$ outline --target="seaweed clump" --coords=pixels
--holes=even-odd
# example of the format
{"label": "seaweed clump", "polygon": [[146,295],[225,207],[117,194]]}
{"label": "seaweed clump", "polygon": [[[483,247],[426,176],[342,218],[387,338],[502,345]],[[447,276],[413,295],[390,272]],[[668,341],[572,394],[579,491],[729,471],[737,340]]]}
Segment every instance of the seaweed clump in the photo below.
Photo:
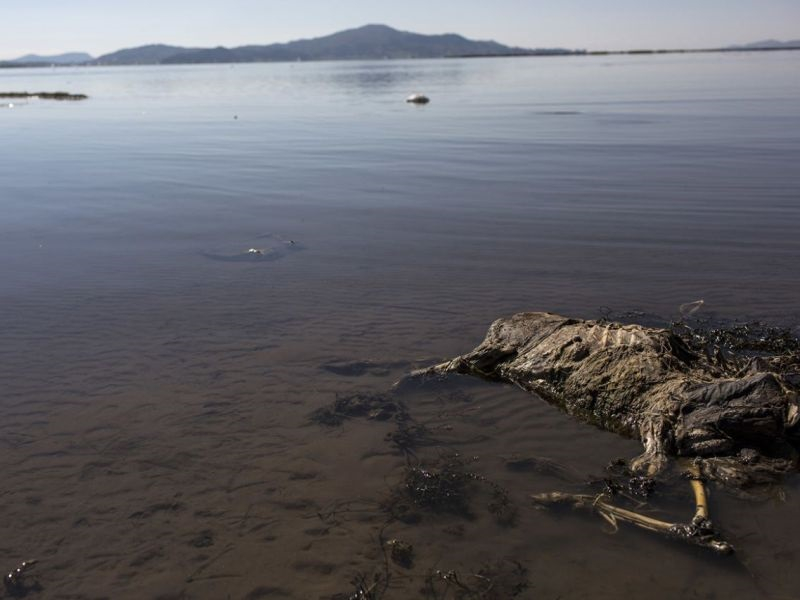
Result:
{"label": "seaweed clump", "polygon": [[311,413],[310,418],[312,422],[329,427],[336,427],[353,418],[364,418],[375,421],[394,421],[396,429],[386,434],[385,440],[409,459],[416,457],[415,450],[422,446],[438,444],[426,426],[413,420],[404,403],[394,399],[390,394],[356,393],[348,395],[337,395],[335,400],[330,404],[319,408]]}
{"label": "seaweed clump", "polygon": [[455,570],[445,571],[438,570],[429,574],[421,591],[422,597],[431,600],[506,600],[517,597],[527,589],[529,584],[526,569],[518,561],[506,559],[490,563],[481,568],[477,573],[473,573],[466,577],[461,577]]}
{"label": "seaweed clump", "polygon": [[403,421],[408,419],[408,412],[403,404],[395,401],[386,394],[357,393],[349,395],[337,395],[333,403],[315,410],[310,417],[313,422],[328,426],[338,426],[351,418],[367,418],[371,420],[386,421],[393,419]]}
{"label": "seaweed clump", "polygon": [[671,330],[695,350],[704,352],[708,355],[719,352],[750,355],[781,355],[800,353],[800,340],[790,328],[773,326],[757,321],[715,326],[706,321],[698,321],[693,327],[683,322],[673,323]]}
{"label": "seaweed clump", "polygon": [[336,594],[329,599],[332,600],[378,600],[382,595],[381,590],[386,587],[385,583],[380,575],[376,574],[371,583],[365,575],[360,575],[356,576],[352,583],[355,589],[351,592]]}
{"label": "seaweed clump", "polygon": [[469,518],[473,516],[470,508],[469,495],[469,490],[472,484],[480,480],[480,476],[465,469],[465,465],[458,455],[452,455],[445,458],[438,468],[426,468],[422,466],[408,467],[403,484],[403,489],[408,498],[418,507],[436,512],[454,514]]}
{"label": "seaweed clump", "polygon": [[490,495],[486,508],[500,525],[508,526],[515,525],[518,509],[511,499],[507,490],[479,474],[467,469],[465,464],[458,454],[444,456],[436,466],[415,465],[407,467],[403,480],[384,507],[392,518],[410,524],[419,522],[422,518],[420,511],[454,515],[466,519],[472,519],[476,516],[472,508],[474,494],[487,487]]}
{"label": "seaweed clump", "polygon": [[387,434],[385,439],[392,444],[395,448],[408,457],[415,456],[415,450],[421,446],[435,444],[436,440],[432,437],[427,427],[409,418],[398,420],[396,430]]}

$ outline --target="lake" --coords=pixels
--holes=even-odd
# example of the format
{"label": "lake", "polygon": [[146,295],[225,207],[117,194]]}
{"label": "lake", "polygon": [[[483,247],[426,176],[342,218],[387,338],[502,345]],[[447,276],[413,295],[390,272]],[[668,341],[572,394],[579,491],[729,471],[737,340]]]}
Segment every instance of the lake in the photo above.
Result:
{"label": "lake", "polygon": [[[411,415],[432,434],[415,459],[429,463],[457,453],[470,470],[506,491],[519,511],[514,525],[496,523],[478,493],[470,517],[426,514],[415,524],[387,518],[387,504],[402,481],[407,459],[386,441],[393,424],[356,419],[334,428],[310,423],[309,413],[345,395],[385,393],[409,370],[473,349],[493,319],[526,310],[547,310],[581,318],[623,313],[670,321],[683,303],[704,299],[703,313],[717,319],[755,319],[795,328],[800,322],[800,53],[794,52],[0,70],[0,91],[66,91],[90,95],[82,102],[0,100],[0,315],[0,434],[3,514],[2,569],[33,557],[45,598],[348,598],[356,578],[392,574],[386,598],[457,598],[458,585],[435,574],[453,570],[467,588],[494,576],[528,582],[518,598],[788,598],[796,596],[800,530],[797,477],[758,502],[712,489],[712,515],[739,552],[725,560],[624,527],[613,536],[599,518],[534,511],[527,495],[567,487],[557,473],[513,473],[502,462],[511,455],[544,457],[587,479],[602,478],[610,460],[637,456],[640,444],[576,422],[533,396],[510,387],[461,379],[401,393]],[[678,485],[654,501],[675,519],[692,515],[691,489]],[[390,565],[384,543],[394,537],[414,544],[413,568]],[[432,98],[424,107],[403,102],[414,91]]]}

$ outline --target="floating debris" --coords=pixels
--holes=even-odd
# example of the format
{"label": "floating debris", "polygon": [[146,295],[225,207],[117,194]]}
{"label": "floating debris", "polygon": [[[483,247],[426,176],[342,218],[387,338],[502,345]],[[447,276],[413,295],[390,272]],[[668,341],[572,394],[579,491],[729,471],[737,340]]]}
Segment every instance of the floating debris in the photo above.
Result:
{"label": "floating debris", "polygon": [[506,559],[490,563],[481,568],[478,572],[467,575],[460,575],[454,570],[445,571],[437,570],[428,575],[424,586],[421,591],[422,597],[426,599],[435,600],[453,597],[457,600],[507,600],[517,597],[525,591],[529,585],[527,570],[518,561]]}
{"label": "floating debris", "polygon": [[37,92],[33,93],[27,92],[0,92],[0,98],[12,98],[16,99],[33,98],[48,100],[71,101],[86,100],[89,96],[82,94],[74,94],[66,92]]}
{"label": "floating debris", "polygon": [[37,583],[31,583],[28,579],[28,574],[31,568],[36,565],[38,561],[34,560],[22,561],[22,563],[4,576],[4,583],[7,593],[13,597],[23,597],[32,591],[38,591],[42,587]]}
{"label": "floating debris", "polygon": [[430,102],[430,99],[423,94],[415,93],[411,95],[406,99],[406,103],[421,104],[426,104]]}
{"label": "floating debris", "polygon": [[701,299],[696,301],[683,304],[679,306],[679,311],[682,319],[684,319],[698,311],[705,305],[705,301]]}
{"label": "floating debris", "polygon": [[370,583],[365,575],[358,575],[351,584],[355,587],[355,591],[341,594],[337,594],[331,597],[331,600],[378,600],[382,595],[381,589],[385,589],[386,585],[385,579],[381,575],[377,574],[373,577],[373,581]]}
{"label": "floating debris", "polygon": [[234,246],[229,246],[217,251],[209,251],[200,253],[206,258],[217,261],[226,262],[271,262],[282,258],[293,252],[303,250],[304,247],[293,240],[284,238],[275,234],[265,234],[256,237],[260,240],[269,239],[269,246],[261,247],[254,245],[250,247]]}

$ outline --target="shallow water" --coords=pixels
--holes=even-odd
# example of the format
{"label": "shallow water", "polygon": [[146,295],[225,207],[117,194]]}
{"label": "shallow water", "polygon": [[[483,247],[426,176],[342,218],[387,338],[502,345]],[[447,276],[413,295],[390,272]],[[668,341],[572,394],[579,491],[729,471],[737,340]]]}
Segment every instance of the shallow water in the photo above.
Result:
{"label": "shallow water", "polygon": [[[526,567],[530,586],[522,598],[608,598],[638,594],[667,598],[786,598],[794,596],[800,523],[794,479],[783,489],[788,501],[745,502],[716,491],[711,508],[740,553],[725,562],[627,529],[609,536],[594,519],[531,511],[525,495],[564,487],[555,477],[507,472],[498,457],[516,453],[549,457],[584,475],[600,475],[611,458],[636,456],[639,444],[579,424],[517,389],[454,379],[442,390],[408,391],[410,413],[444,432],[440,446],[420,451],[426,461],[451,450],[475,460],[475,470],[508,489],[521,510],[517,527],[504,528],[477,506],[474,520],[430,516],[417,526],[388,525],[380,504],[402,477],[404,461],[383,439],[390,426],[355,420],[336,430],[308,424],[308,413],[342,393],[386,390],[409,369],[472,349],[494,318],[524,309],[593,317],[608,307],[674,317],[680,304],[704,298],[709,315],[800,324],[799,296],[800,53],[776,53],[21,70],[0,70],[0,90],[63,90],[91,96],[77,104],[31,101],[0,109],[0,305],[3,309],[0,351],[3,530],[0,566],[35,556],[45,597],[323,598],[350,590],[351,578],[383,568],[379,536],[413,540],[418,556],[414,570],[394,569],[389,598],[417,598],[430,570],[476,573],[490,560],[511,556]],[[322,367],[330,362],[387,362],[386,367],[340,375]],[[663,500],[670,513],[691,512],[688,489]],[[418,90],[433,98],[427,107],[405,105],[403,98]],[[264,259],[238,256],[252,247],[265,250]]]}

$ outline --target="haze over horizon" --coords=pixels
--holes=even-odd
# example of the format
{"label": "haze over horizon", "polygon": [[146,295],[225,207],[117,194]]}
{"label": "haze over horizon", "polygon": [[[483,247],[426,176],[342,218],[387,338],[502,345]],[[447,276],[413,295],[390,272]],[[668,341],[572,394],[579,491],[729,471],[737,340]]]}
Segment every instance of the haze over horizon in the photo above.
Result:
{"label": "haze over horizon", "polygon": [[800,38],[800,3],[795,0],[705,0],[701,6],[690,0],[675,0],[669,4],[652,0],[563,0],[557,4],[543,0],[497,0],[490,6],[479,0],[444,1],[433,4],[419,0],[405,0],[401,2],[342,0],[334,5],[324,0],[229,0],[225,3],[208,0],[161,0],[157,10],[146,10],[139,2],[117,2],[111,10],[107,2],[96,0],[78,0],[68,3],[52,0],[39,0],[35,5],[22,3],[7,5],[0,12],[0,59],[14,59],[26,54],[51,55],[82,50],[95,56],[125,48],[157,43],[191,47],[235,46],[281,42],[317,37],[371,23],[382,23],[397,29],[426,34],[457,33],[476,40],[491,39],[507,45],[531,48],[550,47],[596,50],[622,50],[638,48],[696,48],[719,47],[771,38],[787,40]]}

